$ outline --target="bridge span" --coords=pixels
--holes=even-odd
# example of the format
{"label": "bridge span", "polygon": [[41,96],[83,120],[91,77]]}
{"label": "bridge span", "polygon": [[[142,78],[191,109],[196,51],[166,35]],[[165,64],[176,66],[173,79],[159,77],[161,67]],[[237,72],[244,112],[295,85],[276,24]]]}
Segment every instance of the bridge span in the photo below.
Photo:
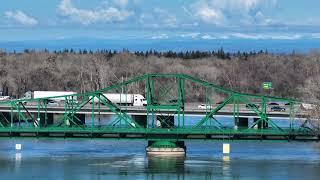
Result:
{"label": "bridge span", "polygon": [[[196,140],[285,140],[291,141],[295,140],[310,141],[319,140],[319,121],[309,118],[307,111],[303,111],[299,108],[297,100],[259,95],[241,93],[225,89],[214,84],[183,74],[145,74],[123,82],[111,85],[105,88],[92,92],[62,96],[58,96],[66,99],[58,107],[47,106],[49,98],[27,99],[20,99],[0,102],[0,136],[7,137],[27,137],[98,138],[136,139],[148,140],[150,147],[184,147],[184,141],[189,139]],[[103,93],[115,93],[144,94],[148,103],[145,107],[123,106],[114,103],[106,97]],[[285,112],[270,112],[269,102],[279,102],[287,105]],[[195,101],[192,97],[196,96],[198,102],[205,105],[206,109],[199,109],[193,105]],[[77,102],[71,104],[68,100],[77,97]],[[229,116],[228,120],[221,120],[220,116]],[[91,103],[93,98],[97,98],[98,103]],[[109,115],[113,116],[107,120],[102,120]],[[217,104],[218,100],[222,102]],[[192,120],[189,116],[193,116]]]}

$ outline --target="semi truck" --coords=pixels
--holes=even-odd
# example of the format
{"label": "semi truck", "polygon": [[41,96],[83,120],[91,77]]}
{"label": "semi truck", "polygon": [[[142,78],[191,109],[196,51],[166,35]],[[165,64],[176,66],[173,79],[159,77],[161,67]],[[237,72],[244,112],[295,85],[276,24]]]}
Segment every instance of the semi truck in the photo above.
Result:
{"label": "semi truck", "polygon": [[3,101],[10,100],[10,96],[0,96],[0,101]]}
{"label": "semi truck", "polygon": [[[47,98],[52,101],[58,102],[67,100],[64,98],[66,97],[54,97],[56,96],[63,96],[77,94],[76,92],[68,91],[35,91],[33,92],[29,91],[25,93],[22,99],[32,99],[43,98]],[[70,100],[76,101],[77,100],[77,96],[68,96],[67,98],[68,102]],[[53,97],[55,98],[48,98],[49,97]]]}
{"label": "semi truck", "polygon": [[[143,95],[139,94],[114,94],[108,93],[110,94],[102,94],[113,103],[121,105],[139,106],[145,106],[147,103]],[[93,97],[92,96],[88,97],[91,99],[90,103],[102,103],[101,100],[100,102],[98,97],[91,98]],[[104,97],[101,97],[101,99],[104,99]]]}
{"label": "semi truck", "polygon": [[301,109],[306,110],[312,110],[316,109],[317,106],[313,104],[303,103],[301,105]]}

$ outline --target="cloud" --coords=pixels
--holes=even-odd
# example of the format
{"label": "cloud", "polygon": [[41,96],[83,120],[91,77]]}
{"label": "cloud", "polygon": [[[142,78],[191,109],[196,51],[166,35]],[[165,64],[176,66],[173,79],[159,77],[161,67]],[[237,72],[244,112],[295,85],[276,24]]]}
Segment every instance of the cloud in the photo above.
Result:
{"label": "cloud", "polygon": [[33,26],[38,24],[38,21],[34,18],[27,15],[23,12],[19,10],[15,11],[7,11],[4,13],[6,18],[11,19],[9,20],[13,20],[23,25],[28,26]]}
{"label": "cloud", "polygon": [[113,0],[113,3],[121,7],[126,7],[128,4],[128,0]]}
{"label": "cloud", "polygon": [[159,34],[161,35],[152,36],[151,39],[167,39],[170,37],[166,34]]}
{"label": "cloud", "polygon": [[140,16],[139,20],[140,24],[141,24],[146,27],[158,28],[165,27],[173,28],[178,26],[178,21],[176,16],[168,12],[167,10],[159,8],[154,8],[153,11],[146,13],[142,13]]}
{"label": "cloud", "polygon": [[[94,9],[82,9],[74,7],[71,1],[72,0],[62,0],[59,5],[58,8],[59,13],[63,16],[68,17],[74,21],[80,23],[84,25],[87,25],[100,22],[104,23],[124,21],[135,13],[132,12],[124,9],[120,9],[115,7],[106,7]],[[122,1],[122,5],[126,4],[128,2]]]}
{"label": "cloud", "polygon": [[311,38],[318,39],[320,39],[320,33],[312,33],[311,36]]}
{"label": "cloud", "polygon": [[191,33],[181,34],[180,37],[185,38],[192,38],[195,39],[196,38],[201,34],[197,32],[193,32]]}
{"label": "cloud", "polygon": [[282,34],[251,34],[237,33],[233,33],[232,36],[237,38],[246,39],[259,40],[259,39],[263,40],[267,39],[284,40],[292,40],[301,39],[303,36],[299,34],[284,35]]}
{"label": "cloud", "polygon": [[200,3],[194,13],[194,16],[198,18],[204,22],[210,24],[221,24],[224,20],[224,16],[221,11],[221,10],[218,9],[213,7],[209,7],[207,3]]}
{"label": "cloud", "polygon": [[249,25],[253,23],[261,25],[271,24],[274,21],[266,15],[269,11],[271,9],[277,4],[277,0],[223,0],[225,1],[217,0],[200,0],[190,5],[189,9],[187,9],[184,6],[183,9],[188,15],[192,15],[196,19],[198,19],[207,24],[226,25],[240,25],[244,24]]}
{"label": "cloud", "polygon": [[217,39],[217,38],[207,34],[204,35],[200,38],[207,40]]}

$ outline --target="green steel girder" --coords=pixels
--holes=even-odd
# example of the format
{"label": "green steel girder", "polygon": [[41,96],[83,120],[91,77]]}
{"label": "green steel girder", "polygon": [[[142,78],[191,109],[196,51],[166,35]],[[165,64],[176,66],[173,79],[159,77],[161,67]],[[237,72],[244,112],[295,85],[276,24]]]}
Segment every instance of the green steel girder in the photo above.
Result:
{"label": "green steel girder", "polygon": [[207,121],[220,110],[227,104],[232,100],[233,100],[234,96],[232,95],[229,97],[223,102],[209,113],[203,118],[194,126],[192,127],[194,128],[198,127],[202,125]]}
{"label": "green steel girder", "polygon": [[[167,123],[165,119],[171,116],[175,116],[178,125],[171,128],[184,133],[193,133],[204,127],[208,127],[212,132],[227,133],[232,131],[232,133],[254,132],[259,133],[268,131],[281,134],[288,131],[277,126],[267,115],[267,101],[282,101],[290,103],[290,129],[291,133],[300,132],[294,128],[293,123],[295,119],[295,115],[294,104],[299,103],[296,100],[283,98],[242,93],[226,89],[211,83],[183,74],[146,74],[107,87],[93,92],[82,93],[64,96],[56,96],[48,98],[28,99],[21,99],[4,102],[0,102],[0,104],[5,104],[11,107],[10,120],[6,118],[6,123],[0,122],[0,128],[7,128],[8,122],[13,123],[15,119],[22,120],[32,128],[38,131],[48,129],[47,124],[48,119],[47,114],[48,107],[46,102],[51,98],[65,98],[63,121],[63,127],[51,127],[59,129],[61,128],[66,132],[69,130],[76,129],[80,131],[85,131],[90,129],[91,132],[103,131],[112,128],[116,130],[124,128],[127,132],[145,132],[152,128],[143,128],[131,117],[127,113],[127,108],[114,103],[102,94],[126,89],[127,93],[127,87],[134,83],[143,83],[145,87],[144,91],[147,102],[146,111],[147,109],[147,115],[152,117],[153,128],[157,114],[159,114],[164,118],[163,123]],[[248,108],[256,114],[259,118],[252,126],[247,129],[235,130],[226,129],[214,116],[223,108],[229,104],[234,106],[232,110],[235,121],[239,119],[240,103],[250,104],[257,103],[253,100],[258,100],[261,104],[261,108],[249,105]],[[186,98],[187,88],[186,83],[198,84],[200,90],[204,90],[204,100],[206,105],[206,112],[204,117],[200,118],[198,122],[190,128],[186,126],[185,118]],[[96,128],[94,121],[95,117],[94,113],[98,111],[100,120],[100,114],[104,109],[102,105],[114,113],[116,117],[114,121],[102,128]],[[75,115],[82,109],[91,101],[93,101],[91,107],[91,126],[81,126],[77,123],[81,120]],[[211,108],[212,101],[210,95],[213,92],[225,95],[224,101],[215,108]],[[36,102],[38,110],[37,115],[29,113],[28,108],[22,104],[25,102],[29,103]],[[271,127],[267,129],[253,129],[254,126],[261,122],[269,123]],[[72,99],[76,96],[80,102],[76,104],[68,104],[68,99]],[[45,124],[41,126],[39,120],[44,117],[39,114],[44,111]],[[173,113],[169,114],[162,114],[162,110],[168,112],[168,110]],[[98,99],[99,103],[95,106],[94,98]],[[69,126],[67,122],[70,122],[76,126]],[[30,126],[30,121],[34,123],[34,126]],[[123,124],[127,127],[117,126]],[[161,98],[161,102],[157,101]],[[28,127],[20,127],[24,129]]]}
{"label": "green steel girder", "polygon": [[10,125],[10,121],[6,118],[8,117],[4,117],[6,116],[1,112],[0,113],[0,126],[2,127],[6,127],[9,123]]}
{"label": "green steel girder", "polygon": [[[95,96],[104,104],[109,107],[109,109],[115,113],[119,118],[120,120],[124,120],[124,122],[128,125],[133,128],[141,128],[141,126],[135,122],[132,118],[123,111],[116,105],[105,96],[101,93],[100,92],[98,96]],[[113,122],[112,125],[115,125]]]}
{"label": "green steel girder", "polygon": [[[12,107],[17,111],[19,123],[20,125],[20,121],[21,119],[28,125],[26,126],[31,126],[29,122],[29,120],[31,120],[33,121],[33,118],[27,110],[27,114],[30,115],[30,118],[28,119],[26,115],[22,112],[21,111],[21,106],[24,110],[25,107],[24,107],[22,102],[17,102],[19,103],[11,103]],[[13,116],[13,114],[10,115]]]}
{"label": "green steel girder", "polygon": [[[261,110],[254,105],[249,101],[247,97],[243,96],[237,99],[245,103],[246,105],[247,106],[259,116],[260,116],[259,120],[258,120],[251,126],[248,128],[253,128],[255,126],[260,123],[267,123],[271,125],[274,128],[280,131],[282,131],[282,129],[278,126],[270,119],[267,117],[266,108],[266,101],[264,97],[261,97]],[[263,125],[262,128],[264,128]]]}

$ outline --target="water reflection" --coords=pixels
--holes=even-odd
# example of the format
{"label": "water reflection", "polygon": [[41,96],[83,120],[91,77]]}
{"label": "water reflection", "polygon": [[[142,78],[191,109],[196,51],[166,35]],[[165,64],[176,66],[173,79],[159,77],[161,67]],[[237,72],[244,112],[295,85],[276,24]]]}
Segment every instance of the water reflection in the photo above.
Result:
{"label": "water reflection", "polygon": [[24,147],[22,151],[17,151],[13,148],[16,142],[8,141],[0,141],[0,180],[5,179],[16,180],[23,179],[27,180],[32,179],[46,179],[50,180],[63,179],[75,179],[79,180],[102,179],[150,179],[154,180],[161,179],[240,179],[319,179],[320,157],[320,152],[318,148],[318,144],[302,143],[283,143],[279,144],[265,143],[233,143],[233,152],[229,155],[222,155],[220,144],[189,143],[186,156],[168,156],[146,155],[145,150],[146,144],[134,142],[102,141],[44,141],[46,140],[32,141],[26,140],[23,142]]}
{"label": "water reflection", "polygon": [[186,158],[185,155],[168,155],[170,156],[162,155],[147,155],[147,160],[148,158],[147,165],[146,173],[147,175],[147,179],[166,179],[170,178],[179,179],[184,179],[185,174],[184,163]]}
{"label": "water reflection", "polygon": [[227,177],[231,176],[230,160],[230,156],[228,155],[223,155],[222,160],[222,174],[225,176],[229,176]]}
{"label": "water reflection", "polygon": [[16,152],[15,157],[15,172],[19,172],[21,164],[22,155],[21,152]]}

